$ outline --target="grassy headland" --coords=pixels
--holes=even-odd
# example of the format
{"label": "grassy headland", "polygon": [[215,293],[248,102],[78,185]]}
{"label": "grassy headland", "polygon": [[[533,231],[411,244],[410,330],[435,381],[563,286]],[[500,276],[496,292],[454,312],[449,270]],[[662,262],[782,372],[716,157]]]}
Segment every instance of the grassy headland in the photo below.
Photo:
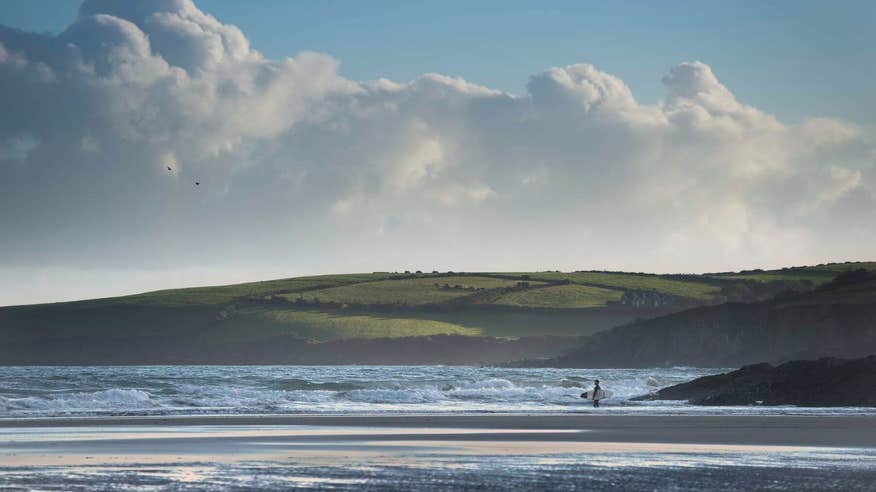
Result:
{"label": "grassy headland", "polygon": [[0,361],[38,361],[22,354],[30,352],[68,356],[72,350],[84,361],[93,350],[143,350],[139,360],[150,360],[149,350],[161,350],[168,343],[167,353],[184,353],[194,347],[222,354],[271,350],[285,343],[314,344],[352,340],[400,339],[444,336],[509,340],[530,337],[581,337],[636,320],[729,301],[750,302],[763,300],[785,291],[811,291],[845,271],[857,268],[876,268],[876,263],[847,263],[764,271],[731,272],[700,275],[666,275],[607,271],[479,273],[441,272],[383,272],[302,277],[222,286],[167,290],[96,300],[0,308]]}

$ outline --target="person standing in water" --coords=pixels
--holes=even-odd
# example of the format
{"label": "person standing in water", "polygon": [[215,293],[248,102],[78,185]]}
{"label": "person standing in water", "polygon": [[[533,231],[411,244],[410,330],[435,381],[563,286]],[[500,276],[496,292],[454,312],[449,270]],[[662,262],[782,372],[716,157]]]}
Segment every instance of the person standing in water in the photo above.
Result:
{"label": "person standing in water", "polygon": [[595,385],[594,386],[592,399],[594,408],[598,408],[600,400],[604,394],[600,386],[599,380],[594,381]]}

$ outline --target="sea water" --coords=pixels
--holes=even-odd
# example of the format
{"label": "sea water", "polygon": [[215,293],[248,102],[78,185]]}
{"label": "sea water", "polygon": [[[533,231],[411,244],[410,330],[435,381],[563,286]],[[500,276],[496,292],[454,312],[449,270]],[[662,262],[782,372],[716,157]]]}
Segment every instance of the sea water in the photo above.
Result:
{"label": "sea water", "polygon": [[[788,491],[813,490],[871,490],[876,478],[876,448],[799,448],[764,446],[755,452],[720,446],[690,452],[664,445],[646,451],[631,447],[604,450],[599,446],[580,452],[531,450],[508,454],[509,443],[500,445],[501,452],[467,451],[463,443],[448,441],[444,446],[427,441],[390,443],[376,435],[367,440],[269,439],[284,428],[261,429],[257,426],[155,426],[0,428],[0,488],[54,490],[240,490],[288,488],[354,490],[700,490],[758,489]],[[397,413],[566,413],[637,414],[796,414],[819,415],[872,413],[875,409],[770,407],[696,407],[680,401],[643,402],[632,399],[664,387],[729,369],[680,367],[645,369],[529,369],[434,366],[131,366],[123,367],[0,367],[0,419],[146,415],[338,414]],[[597,409],[578,397],[596,379],[614,395]],[[219,438],[221,433],[256,432],[245,443],[256,451],[236,455],[240,449]],[[332,433],[354,432],[366,435],[387,429],[331,428]]]}
{"label": "sea water", "polygon": [[[876,409],[772,407],[696,407],[681,401],[644,402],[631,400],[661,388],[730,369],[681,367],[642,369],[596,369],[502,368],[459,366],[147,366],[69,367],[0,367],[0,418],[145,415],[194,415],[396,413],[489,413],[578,412],[672,414],[837,414],[876,413]],[[614,394],[595,410],[578,396],[592,385],[593,379],[600,379],[602,387]]]}

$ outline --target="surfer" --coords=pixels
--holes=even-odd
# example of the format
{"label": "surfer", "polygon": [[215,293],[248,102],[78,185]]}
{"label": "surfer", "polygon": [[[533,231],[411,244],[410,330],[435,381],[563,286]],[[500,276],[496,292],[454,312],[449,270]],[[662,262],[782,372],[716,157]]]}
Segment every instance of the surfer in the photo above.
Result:
{"label": "surfer", "polygon": [[582,393],[580,396],[583,399],[589,399],[593,401],[593,405],[596,409],[600,406],[599,403],[601,399],[611,396],[611,394],[606,392],[602,389],[600,385],[599,380],[595,380],[593,390]]}
{"label": "surfer", "polygon": [[602,398],[604,393],[601,388],[599,380],[598,379],[594,381],[595,385],[594,386],[592,399],[594,408],[598,408],[600,399]]}

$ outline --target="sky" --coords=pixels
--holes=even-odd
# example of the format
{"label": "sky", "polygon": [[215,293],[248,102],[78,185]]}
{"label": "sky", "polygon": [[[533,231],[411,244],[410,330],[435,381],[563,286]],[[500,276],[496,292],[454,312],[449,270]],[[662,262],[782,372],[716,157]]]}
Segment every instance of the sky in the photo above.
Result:
{"label": "sky", "polygon": [[661,272],[707,272],[875,258],[876,230],[876,47],[875,2],[516,2],[392,2],[176,0],[137,1],[2,0],[0,30],[0,305],[68,300],[170,288],[323,273],[384,270],[467,270],[608,269]]}

